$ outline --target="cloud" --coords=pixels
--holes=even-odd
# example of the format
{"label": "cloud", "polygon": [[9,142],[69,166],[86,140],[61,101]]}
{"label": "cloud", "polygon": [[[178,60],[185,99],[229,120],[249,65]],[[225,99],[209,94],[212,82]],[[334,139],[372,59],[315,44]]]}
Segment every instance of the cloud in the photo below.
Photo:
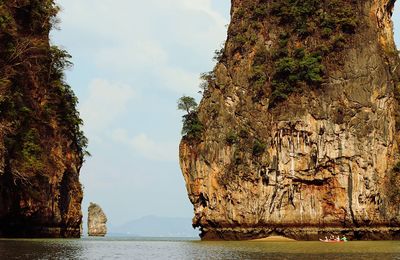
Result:
{"label": "cloud", "polygon": [[397,49],[400,49],[400,4],[396,3],[393,16],[392,17],[394,24],[394,29],[395,39],[397,47]]}
{"label": "cloud", "polygon": [[136,95],[132,87],[127,84],[112,82],[102,79],[93,79],[89,85],[89,97],[81,104],[80,109],[81,115],[85,123],[85,129],[89,131],[96,129],[98,130],[108,126],[121,114],[125,111],[129,101]]}
{"label": "cloud", "polygon": [[[176,109],[176,99],[183,94],[196,96],[200,73],[211,70],[213,66],[212,58],[214,50],[225,40],[227,17],[216,12],[215,7],[227,3],[223,10],[230,4],[228,0],[63,0],[55,1],[62,6],[60,31],[52,31],[54,43],[65,46],[72,55],[75,68],[68,76],[68,80],[75,89],[81,103],[79,108],[85,123],[85,132],[89,139],[89,150],[92,154],[84,166],[81,176],[82,183],[86,186],[85,193],[85,203],[93,199],[100,202],[108,211],[113,223],[117,223],[127,218],[147,212],[159,215],[174,215],[191,216],[192,208],[187,199],[183,179],[179,173],[178,152],[179,129],[181,125],[179,113]],[[116,194],[103,192],[118,187]],[[164,208],[171,201],[176,202]],[[125,205],[131,205],[127,211]]]}
{"label": "cloud", "polygon": [[155,141],[146,134],[142,133],[137,135],[133,137],[130,137],[125,129],[117,129],[112,133],[112,138],[114,141],[128,145],[133,151],[139,154],[145,158],[154,161],[176,161],[178,157],[177,151],[177,147],[176,143],[172,142],[163,142]]}
{"label": "cloud", "polygon": [[127,72],[131,72],[136,69],[150,69],[155,66],[157,67],[161,64],[165,64],[167,60],[167,53],[157,44],[153,42],[136,40],[136,41],[126,45],[122,45],[106,47],[101,49],[96,53],[95,60],[97,66],[100,67],[113,70]]}
{"label": "cloud", "polygon": [[211,0],[199,0],[195,1],[187,0],[183,0],[184,6],[189,9],[198,10],[203,12],[206,14],[215,21],[215,23],[221,27],[225,25],[228,21],[219,13],[214,11],[212,8]]}
{"label": "cloud", "polygon": [[[121,79],[125,82],[131,82],[135,79],[135,85],[139,88],[145,88],[152,84],[156,88],[161,88],[176,94],[195,94],[199,81],[199,74],[204,71],[212,69],[212,65],[200,67],[201,59],[206,55],[210,57],[210,65],[213,51],[224,40],[226,19],[212,8],[211,0],[121,0],[117,2],[109,0],[67,0],[59,0],[60,5],[64,7],[64,13],[61,18],[63,22],[62,27],[72,32],[76,38],[75,42],[80,42],[78,51],[97,67],[97,72],[108,76],[106,78]],[[149,83],[148,78],[154,79],[154,82]]]}
{"label": "cloud", "polygon": [[170,89],[180,94],[194,93],[198,90],[199,80],[199,75],[195,73],[188,72],[179,68],[175,68],[163,67],[159,72],[164,81],[164,84]]}

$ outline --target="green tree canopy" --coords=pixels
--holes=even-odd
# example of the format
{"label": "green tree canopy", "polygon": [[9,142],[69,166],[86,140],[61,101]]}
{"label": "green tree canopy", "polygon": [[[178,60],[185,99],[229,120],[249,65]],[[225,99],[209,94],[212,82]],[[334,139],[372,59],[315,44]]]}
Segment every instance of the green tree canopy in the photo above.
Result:
{"label": "green tree canopy", "polygon": [[188,138],[193,139],[199,138],[203,130],[203,126],[198,117],[197,113],[197,109],[198,105],[194,98],[189,96],[182,96],[178,101],[178,109],[186,112],[188,113],[182,116],[183,120],[182,135]]}
{"label": "green tree canopy", "polygon": [[182,96],[178,101],[178,109],[181,110],[186,111],[188,115],[189,114],[197,109],[198,104],[197,103],[193,97],[187,96]]}

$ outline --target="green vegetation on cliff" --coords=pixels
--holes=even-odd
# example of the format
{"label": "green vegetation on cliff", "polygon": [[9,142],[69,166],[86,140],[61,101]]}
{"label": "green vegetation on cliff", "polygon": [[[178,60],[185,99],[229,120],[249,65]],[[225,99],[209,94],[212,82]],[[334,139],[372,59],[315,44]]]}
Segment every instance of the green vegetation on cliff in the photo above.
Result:
{"label": "green vegetation on cliff", "polygon": [[[275,71],[273,76],[272,87],[271,104],[274,105],[278,102],[287,99],[288,95],[295,91],[297,87],[304,83],[310,86],[320,86],[325,75],[324,58],[331,53],[344,47],[346,40],[344,34],[354,34],[358,23],[351,1],[336,0],[332,1],[304,0],[300,1],[288,0],[283,1],[273,1],[270,10],[270,14],[276,17],[279,24],[287,28],[286,32],[280,36],[280,45],[277,51],[278,55],[273,55]],[[301,48],[295,47],[296,43],[301,42],[305,42],[308,38],[312,38],[321,44],[314,46],[307,44],[301,44]]]}
{"label": "green vegetation on cliff", "polygon": [[[86,155],[87,140],[80,128],[82,121],[76,108],[78,101],[70,86],[64,80],[64,70],[73,65],[69,60],[71,56],[64,50],[60,49],[56,46],[49,46],[47,37],[30,37],[29,32],[48,34],[56,21],[55,17],[59,9],[52,1],[38,1],[31,0],[23,3],[15,4],[0,3],[0,37],[1,41],[0,45],[0,83],[1,97],[0,102],[1,122],[8,122],[9,132],[5,137],[5,146],[11,159],[19,160],[23,169],[37,171],[43,170],[43,164],[47,160],[46,155],[43,151],[47,149],[46,139],[41,138],[45,133],[50,134],[49,127],[57,131],[61,131],[72,141],[71,145],[73,149],[77,151],[82,159]],[[42,89],[37,91],[31,92],[35,88]]]}
{"label": "green vegetation on cliff", "polygon": [[[278,0],[270,1],[261,0],[257,1],[245,1],[234,13],[233,20],[237,21],[230,28],[230,36],[234,45],[232,51],[244,54],[245,50],[256,49],[249,79],[249,83],[255,94],[253,100],[258,101],[269,97],[270,108],[285,100],[292,92],[304,90],[304,86],[315,87],[320,87],[323,83],[326,76],[326,63],[344,49],[351,40],[351,35],[355,33],[360,23],[355,7],[356,1],[334,0],[327,1],[307,0]],[[275,39],[278,44],[271,47],[266,47],[265,42],[269,38]],[[264,19],[271,17],[269,25],[265,24]],[[273,27],[269,35],[262,32]]]}
{"label": "green vegetation on cliff", "polygon": [[72,66],[71,57],[66,51],[50,44],[49,32],[57,23],[56,15],[59,9],[52,0],[0,1],[0,206],[0,236],[27,236],[76,237],[80,236],[82,190],[79,180],[79,172],[87,152],[87,140],[81,129],[82,121],[77,110],[77,99],[70,86],[65,82],[64,70]]}
{"label": "green vegetation on cliff", "polygon": [[186,96],[182,96],[178,101],[178,109],[187,112],[185,113],[187,114],[183,115],[183,120],[182,135],[188,138],[189,139],[198,139],[200,136],[203,130],[203,126],[198,117],[197,111],[198,105],[194,98],[192,97]]}

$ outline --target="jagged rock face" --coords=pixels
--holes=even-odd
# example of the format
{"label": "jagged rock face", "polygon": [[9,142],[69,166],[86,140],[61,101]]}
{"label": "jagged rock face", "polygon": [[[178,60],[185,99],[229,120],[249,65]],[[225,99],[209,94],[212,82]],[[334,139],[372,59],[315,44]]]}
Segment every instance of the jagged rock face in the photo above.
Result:
{"label": "jagged rock face", "polygon": [[88,209],[88,235],[91,236],[105,236],[107,232],[106,221],[107,223],[107,218],[100,206],[94,203],[90,203],[90,205]]}
{"label": "jagged rock face", "polygon": [[[395,166],[399,159],[398,107],[399,57],[394,44],[391,17],[395,1],[382,0],[352,1],[257,1],[233,0],[228,37],[223,53],[213,72],[198,111],[198,116],[204,127],[202,135],[197,138],[183,137],[180,147],[180,162],[190,200],[194,206],[193,226],[201,227],[203,239],[247,239],[279,234],[298,239],[315,239],[325,233],[342,233],[357,239],[400,239],[400,175]],[[308,54],[327,46],[327,50],[317,53],[322,66],[322,83],[312,79],[291,80],[291,71],[279,71],[283,61],[300,59],[300,67],[306,55],[296,56],[300,48]],[[279,9],[283,3],[308,3],[319,5],[306,20],[306,32],[295,24],[296,18],[281,12],[296,7],[289,5],[289,9]],[[314,21],[314,17],[326,17],[335,4],[353,15],[347,25],[330,26]],[[296,90],[286,93],[288,97],[272,100],[282,82],[288,86],[296,85]],[[256,68],[261,68],[264,77],[254,77]],[[343,44],[337,45],[339,37]],[[266,51],[257,54],[260,48]]]}
{"label": "jagged rock face", "polygon": [[79,179],[79,172],[83,161],[84,149],[86,140],[79,129],[81,121],[75,108],[77,100],[71,89],[63,80],[63,69],[68,63],[69,54],[49,44],[49,32],[58,9],[51,0],[11,0],[9,1],[0,1],[0,237],[80,237],[82,216],[81,212],[82,188]]}

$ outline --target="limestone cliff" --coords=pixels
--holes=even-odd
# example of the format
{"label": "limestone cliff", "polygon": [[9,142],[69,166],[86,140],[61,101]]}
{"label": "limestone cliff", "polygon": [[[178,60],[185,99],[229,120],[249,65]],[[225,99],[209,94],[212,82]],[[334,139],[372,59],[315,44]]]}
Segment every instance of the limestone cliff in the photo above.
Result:
{"label": "limestone cliff", "polygon": [[91,236],[105,236],[107,232],[106,221],[107,223],[107,218],[100,206],[94,203],[90,203],[90,205],[88,209],[88,235]]}
{"label": "limestone cliff", "polygon": [[400,239],[400,192],[399,135],[400,124],[399,91],[399,55],[394,43],[391,17],[395,0],[299,0],[232,0],[231,21],[224,49],[217,53],[218,62],[213,71],[205,75],[206,81],[204,95],[196,114],[202,125],[202,131],[195,135],[184,135],[180,145],[180,162],[190,200],[194,206],[193,226],[201,228],[202,239],[249,239],[277,234],[299,239],[315,239],[327,232],[345,234],[356,239]]}
{"label": "limestone cliff", "polygon": [[49,44],[49,33],[56,20],[58,9],[52,0],[9,0],[0,2],[0,237],[80,237],[82,188],[79,182],[79,173],[85,152],[86,140],[80,129],[81,120],[76,109],[77,100],[70,87],[64,81],[63,70],[70,65],[68,53]]}

